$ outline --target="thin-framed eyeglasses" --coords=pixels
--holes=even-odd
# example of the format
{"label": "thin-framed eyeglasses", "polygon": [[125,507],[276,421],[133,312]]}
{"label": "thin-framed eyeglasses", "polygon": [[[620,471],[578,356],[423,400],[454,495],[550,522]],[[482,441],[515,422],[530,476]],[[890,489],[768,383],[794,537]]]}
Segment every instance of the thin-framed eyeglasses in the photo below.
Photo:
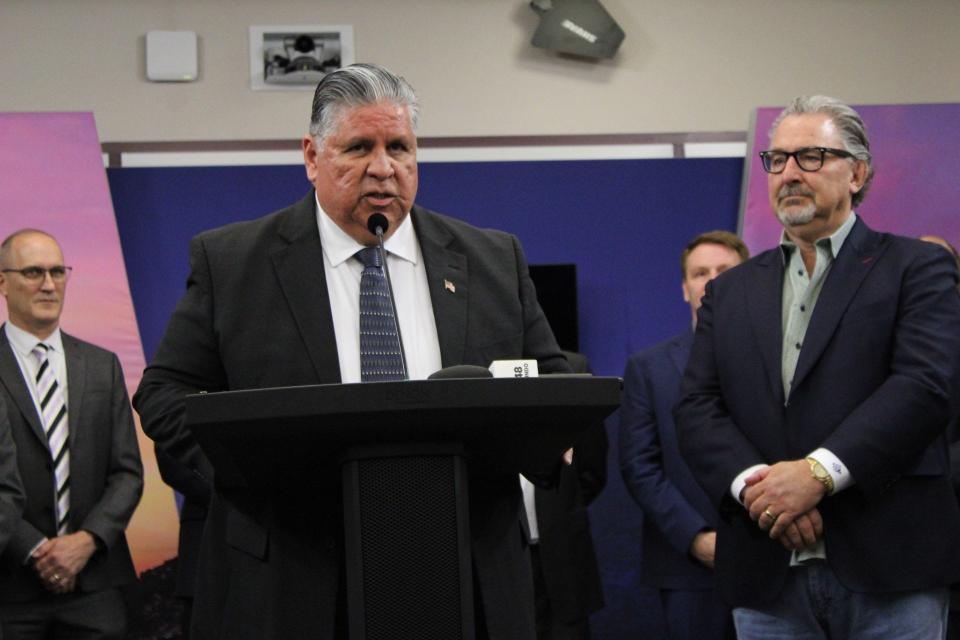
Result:
{"label": "thin-framed eyeglasses", "polygon": [[794,158],[799,168],[806,172],[815,172],[822,168],[827,154],[845,158],[856,158],[853,154],[845,150],[833,148],[819,147],[804,147],[791,152],[776,150],[767,150],[759,152],[764,170],[769,173],[778,174],[784,171],[790,157]]}
{"label": "thin-framed eyeglasses", "polygon": [[32,283],[41,283],[45,278],[48,273],[53,282],[58,283],[65,282],[69,277],[73,267],[61,265],[56,265],[48,268],[36,266],[30,266],[19,269],[7,268],[1,271],[5,273],[19,273],[23,278]]}

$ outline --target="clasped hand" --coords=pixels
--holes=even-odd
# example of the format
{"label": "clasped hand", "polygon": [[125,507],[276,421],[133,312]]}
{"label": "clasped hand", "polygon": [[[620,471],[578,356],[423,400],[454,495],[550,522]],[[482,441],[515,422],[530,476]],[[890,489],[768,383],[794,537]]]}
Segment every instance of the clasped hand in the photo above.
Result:
{"label": "clasped hand", "polygon": [[808,463],[802,460],[783,461],[757,471],[746,479],[746,487],[742,493],[743,501],[751,517],[763,531],[768,531],[771,538],[779,540],[784,547],[791,550],[800,550],[813,547],[823,536],[823,520],[816,506],[825,494],[825,486],[812,477]]}
{"label": "clasped hand", "polygon": [[34,569],[46,588],[53,593],[62,594],[72,592],[76,585],[76,577],[83,569],[97,548],[92,534],[86,531],[79,531],[44,541],[34,552],[32,556]]}

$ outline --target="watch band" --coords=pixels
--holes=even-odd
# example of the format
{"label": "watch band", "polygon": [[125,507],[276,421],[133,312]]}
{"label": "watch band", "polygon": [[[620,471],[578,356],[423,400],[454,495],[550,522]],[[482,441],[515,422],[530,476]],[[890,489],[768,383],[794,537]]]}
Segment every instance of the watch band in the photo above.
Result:
{"label": "watch band", "polygon": [[808,456],[806,459],[810,467],[812,477],[825,486],[827,495],[829,495],[833,493],[835,487],[833,478],[820,462],[814,458]]}

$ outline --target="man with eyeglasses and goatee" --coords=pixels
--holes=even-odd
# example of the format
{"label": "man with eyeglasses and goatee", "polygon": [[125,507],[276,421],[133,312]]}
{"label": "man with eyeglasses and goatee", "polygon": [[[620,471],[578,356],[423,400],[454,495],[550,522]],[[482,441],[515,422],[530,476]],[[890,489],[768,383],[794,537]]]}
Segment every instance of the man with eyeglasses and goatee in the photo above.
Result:
{"label": "man with eyeglasses and goatee", "polygon": [[0,558],[0,618],[5,639],[121,639],[126,633],[126,615],[120,587],[136,579],[124,532],[143,491],[142,469],[133,418],[119,361],[114,354],[61,332],[59,324],[70,267],[65,266],[61,249],[55,238],[41,230],[25,229],[13,233],[0,244],[0,292],[6,300],[8,318],[0,332],[0,422],[9,422],[25,498],[23,514],[14,520],[10,539]]}
{"label": "man with eyeglasses and goatee", "polygon": [[960,369],[960,301],[955,264],[946,252],[928,243],[872,230],[854,210],[862,202],[874,170],[864,123],[855,110],[831,97],[799,97],[773,122],[769,149],[761,152],[771,206],[783,226],[779,245],[715,279],[707,287],[675,417],[684,455],[694,474],[721,514],[717,533],[716,572],[720,594],[732,606],[739,638],[943,638],[945,633],[949,584],[960,579],[960,510],[952,493],[944,428],[957,413]]}

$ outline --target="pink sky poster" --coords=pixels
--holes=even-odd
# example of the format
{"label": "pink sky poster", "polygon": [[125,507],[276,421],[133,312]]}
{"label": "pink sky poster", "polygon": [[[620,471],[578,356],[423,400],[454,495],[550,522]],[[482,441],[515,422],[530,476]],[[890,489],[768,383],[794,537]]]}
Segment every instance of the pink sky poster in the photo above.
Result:
{"label": "pink sky poster", "polygon": [[[61,325],[66,332],[117,353],[124,371],[128,392],[132,395],[140,380],[144,364],[144,356],[130,294],[121,247],[93,114],[86,113],[0,113],[0,239],[23,227],[39,228],[54,235],[62,246],[66,263],[74,268],[67,289]],[[145,472],[145,492],[127,532],[138,572],[156,566],[176,555],[178,521],[172,491],[160,481],[151,443],[137,426]],[[6,305],[0,305],[0,320],[6,320]]]}

